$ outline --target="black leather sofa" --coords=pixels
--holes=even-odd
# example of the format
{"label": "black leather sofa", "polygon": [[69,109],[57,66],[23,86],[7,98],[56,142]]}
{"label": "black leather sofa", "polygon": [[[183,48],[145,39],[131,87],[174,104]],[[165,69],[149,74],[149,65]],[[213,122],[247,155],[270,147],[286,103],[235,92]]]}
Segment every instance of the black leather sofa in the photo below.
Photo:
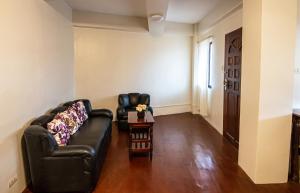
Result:
{"label": "black leather sofa", "polygon": [[106,109],[92,109],[89,100],[84,99],[83,102],[88,114],[88,118],[74,135],[72,135],[67,146],[58,146],[54,138],[47,130],[47,123],[52,120],[56,113],[61,112],[67,109],[67,107],[74,103],[75,101],[68,102],[61,106],[54,109],[47,115],[43,115],[32,122],[30,126],[25,130],[24,135],[32,185],[32,190],[34,193],[61,192],[92,192],[98,180],[99,176],[111,138],[113,116],[111,111]]}
{"label": "black leather sofa", "polygon": [[143,104],[147,105],[147,109],[152,113],[153,116],[153,110],[151,106],[150,105],[150,95],[148,94],[133,93],[129,93],[127,94],[120,94],[118,97],[118,107],[116,112],[117,116],[117,118],[118,128],[121,130],[128,130],[128,111],[136,111],[136,106],[139,104]]}

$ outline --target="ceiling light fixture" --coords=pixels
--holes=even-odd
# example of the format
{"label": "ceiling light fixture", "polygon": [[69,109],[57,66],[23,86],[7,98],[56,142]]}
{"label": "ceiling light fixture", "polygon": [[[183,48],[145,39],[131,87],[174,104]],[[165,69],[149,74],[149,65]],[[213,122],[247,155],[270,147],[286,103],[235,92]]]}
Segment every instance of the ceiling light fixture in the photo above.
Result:
{"label": "ceiling light fixture", "polygon": [[150,18],[152,21],[159,22],[160,22],[164,20],[164,16],[160,14],[152,14],[151,16],[150,14]]}

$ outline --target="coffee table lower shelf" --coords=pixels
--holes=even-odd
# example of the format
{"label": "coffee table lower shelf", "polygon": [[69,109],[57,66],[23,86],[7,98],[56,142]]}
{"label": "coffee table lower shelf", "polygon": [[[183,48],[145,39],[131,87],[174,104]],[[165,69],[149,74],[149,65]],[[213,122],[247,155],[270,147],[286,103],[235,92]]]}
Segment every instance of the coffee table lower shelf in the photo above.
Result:
{"label": "coffee table lower shelf", "polygon": [[131,137],[129,137],[129,158],[131,161],[133,154],[138,153],[148,153],[150,154],[150,158],[152,161],[152,149],[153,151],[152,142],[152,133],[151,128],[149,128],[150,132],[149,133],[150,137],[147,139],[134,139]]}
{"label": "coffee table lower shelf", "polygon": [[145,153],[150,151],[152,149],[150,148],[144,148],[140,149],[130,149],[130,152],[133,153],[143,153],[144,152]]}

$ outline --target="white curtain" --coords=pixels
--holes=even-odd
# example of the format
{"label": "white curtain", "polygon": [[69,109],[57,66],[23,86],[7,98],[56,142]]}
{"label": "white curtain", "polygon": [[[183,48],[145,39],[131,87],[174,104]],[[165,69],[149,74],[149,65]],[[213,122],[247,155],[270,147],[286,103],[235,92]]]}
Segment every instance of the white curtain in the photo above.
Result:
{"label": "white curtain", "polygon": [[203,116],[207,116],[208,114],[208,78],[209,54],[209,50],[210,46],[211,38],[209,38],[204,40],[199,43],[196,43],[194,54],[193,75],[193,113],[195,114],[199,113]]}

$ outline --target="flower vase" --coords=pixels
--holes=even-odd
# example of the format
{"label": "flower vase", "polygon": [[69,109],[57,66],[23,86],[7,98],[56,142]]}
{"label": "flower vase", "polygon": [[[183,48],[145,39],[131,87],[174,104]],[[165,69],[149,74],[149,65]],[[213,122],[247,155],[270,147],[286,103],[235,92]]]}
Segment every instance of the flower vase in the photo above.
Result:
{"label": "flower vase", "polygon": [[141,111],[140,113],[138,110],[137,115],[139,119],[143,119],[145,115],[145,111]]}

